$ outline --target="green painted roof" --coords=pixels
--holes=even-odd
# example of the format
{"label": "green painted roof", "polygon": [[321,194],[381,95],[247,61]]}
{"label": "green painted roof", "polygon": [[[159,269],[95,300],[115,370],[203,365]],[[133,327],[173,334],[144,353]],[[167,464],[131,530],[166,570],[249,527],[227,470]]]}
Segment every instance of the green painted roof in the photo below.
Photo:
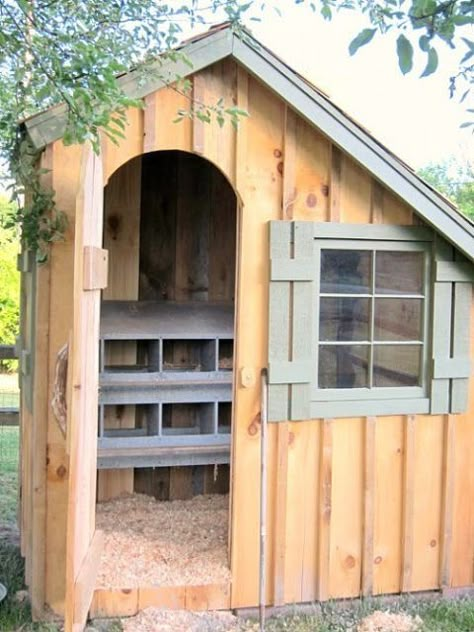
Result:
{"label": "green painted roof", "polygon": [[[141,98],[174,81],[177,76],[185,77],[230,56],[292,107],[297,113],[331,139],[334,143],[358,162],[383,184],[411,205],[423,220],[432,226],[469,258],[474,261],[474,224],[459,212],[453,205],[419,177],[404,163],[380,143],[372,135],[329,99],[329,97],[308,82],[249,34],[236,35],[228,25],[223,25],[185,43],[180,49],[191,63],[192,68],[183,60],[156,62],[156,74],[151,73],[146,79],[136,69],[118,78],[125,92],[132,97]],[[59,105],[26,120],[24,124],[35,146],[39,149],[60,138],[64,132],[67,116],[66,105]]]}

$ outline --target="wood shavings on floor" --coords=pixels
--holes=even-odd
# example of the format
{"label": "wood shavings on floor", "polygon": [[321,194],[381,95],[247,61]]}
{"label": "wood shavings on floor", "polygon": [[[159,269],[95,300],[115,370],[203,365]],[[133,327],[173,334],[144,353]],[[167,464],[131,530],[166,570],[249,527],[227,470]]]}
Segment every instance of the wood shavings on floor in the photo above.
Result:
{"label": "wood shavings on floor", "polygon": [[147,608],[134,617],[126,619],[122,619],[123,631],[128,632],[220,632],[236,632],[242,629],[239,620],[229,612],[195,612],[180,610],[166,610],[155,608]]}
{"label": "wood shavings on floor", "polygon": [[228,582],[230,578],[227,555],[228,519],[228,495],[197,496],[189,500],[159,501],[147,495],[134,494],[97,504],[97,528],[104,532],[105,543],[99,570],[97,588],[132,588],[142,586],[169,586],[215,584]]}
{"label": "wood shavings on floor", "polygon": [[388,612],[376,611],[360,622],[357,628],[357,632],[416,632],[421,629],[422,621],[420,617],[415,617],[405,614],[396,614]]}

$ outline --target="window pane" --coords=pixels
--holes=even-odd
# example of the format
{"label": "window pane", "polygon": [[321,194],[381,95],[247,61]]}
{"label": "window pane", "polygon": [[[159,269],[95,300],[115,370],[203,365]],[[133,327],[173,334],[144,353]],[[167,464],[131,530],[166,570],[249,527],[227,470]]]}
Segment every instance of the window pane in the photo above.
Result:
{"label": "window pane", "polygon": [[319,388],[359,388],[368,387],[369,345],[336,345],[332,346],[322,345],[319,348],[319,357],[318,378]]}
{"label": "window pane", "polygon": [[390,340],[396,341],[401,340],[421,340],[422,330],[422,311],[423,299],[389,299],[375,299],[374,339],[383,341]]}
{"label": "window pane", "polygon": [[371,292],[371,269],[372,253],[368,251],[334,250],[321,250],[321,292],[325,293],[366,294]]}
{"label": "window pane", "polygon": [[370,303],[368,298],[342,297],[335,298],[321,298],[320,303],[320,340],[327,341],[352,341],[369,340],[369,307]]}
{"label": "window pane", "polygon": [[422,345],[391,345],[377,346],[374,347],[374,375],[373,382],[375,387],[393,387],[416,386],[421,384],[421,361]]}
{"label": "window pane", "polygon": [[424,256],[422,252],[386,252],[380,251],[376,253],[376,280],[375,287],[376,293],[383,294],[423,294],[423,258]]}

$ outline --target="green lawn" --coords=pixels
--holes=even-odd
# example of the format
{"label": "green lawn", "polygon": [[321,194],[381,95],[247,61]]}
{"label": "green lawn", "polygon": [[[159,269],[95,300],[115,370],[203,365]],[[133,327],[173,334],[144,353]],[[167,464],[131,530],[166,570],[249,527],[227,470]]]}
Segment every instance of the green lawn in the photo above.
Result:
{"label": "green lawn", "polygon": [[5,522],[14,522],[16,518],[16,513],[18,489],[18,451],[19,431],[18,427],[6,427],[0,425],[0,523]]}

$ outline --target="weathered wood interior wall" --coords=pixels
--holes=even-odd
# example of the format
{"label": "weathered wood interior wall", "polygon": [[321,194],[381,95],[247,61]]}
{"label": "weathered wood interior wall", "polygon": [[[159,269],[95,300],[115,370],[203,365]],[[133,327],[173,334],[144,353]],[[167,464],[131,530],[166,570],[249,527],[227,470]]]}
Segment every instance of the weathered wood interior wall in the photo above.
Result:
{"label": "weathered wood interior wall", "polygon": [[[361,595],[473,585],[474,515],[471,508],[474,500],[474,395],[472,386],[469,412],[463,415],[328,419],[272,424],[269,429],[268,454],[268,602],[277,604]],[[260,395],[258,381],[244,388],[238,378],[242,366],[257,371],[266,364],[267,344],[268,249],[267,221],[278,218],[338,222],[408,224],[417,222],[411,210],[303,120],[253,77],[230,62],[222,62],[194,76],[194,93],[200,100],[212,102],[222,95],[250,112],[237,135],[228,124],[223,129],[194,120],[171,124],[177,109],[189,107],[186,98],[168,87],[147,97],[145,110],[130,112],[127,139],[117,148],[104,139],[105,181],[121,165],[144,152],[169,149],[198,153],[218,166],[233,185],[241,201],[238,234],[235,397],[231,479],[231,531],[232,607],[256,606],[258,600],[259,430]],[[56,353],[68,338],[72,319],[72,233],[70,228],[65,242],[53,245],[50,267],[38,275],[38,293],[47,303],[38,324],[49,334],[41,340],[47,347],[48,370],[37,376],[35,419],[47,460],[47,479],[37,493],[33,520],[44,518],[44,527],[35,533],[39,540],[31,553],[31,568],[37,568],[33,589],[38,603],[45,599],[57,612],[62,610],[64,595],[64,544],[68,463],[65,444],[48,406]],[[57,192],[59,206],[73,218],[81,149],[63,147],[59,141],[52,146],[53,186]],[[38,471],[31,485],[42,479]]]}
{"label": "weathered wood interior wall", "polygon": [[[201,301],[233,303],[235,286],[236,197],[231,187],[219,170],[198,156],[178,151],[150,152],[127,163],[112,175],[105,190],[105,211],[104,245],[109,251],[111,274],[103,299],[131,299],[186,302]],[[99,501],[115,497],[122,493],[136,491],[153,495],[161,499],[187,498],[198,493],[226,492],[229,486],[228,466],[220,466],[215,474],[213,466],[105,470],[99,473]],[[141,411],[134,406],[121,406],[106,407],[105,428],[139,427]],[[134,364],[141,353],[134,342],[115,343],[107,359],[108,364]],[[172,411],[171,426],[189,426],[194,407],[183,404]],[[174,344],[173,357],[165,359],[179,366],[191,352],[186,343]]]}

